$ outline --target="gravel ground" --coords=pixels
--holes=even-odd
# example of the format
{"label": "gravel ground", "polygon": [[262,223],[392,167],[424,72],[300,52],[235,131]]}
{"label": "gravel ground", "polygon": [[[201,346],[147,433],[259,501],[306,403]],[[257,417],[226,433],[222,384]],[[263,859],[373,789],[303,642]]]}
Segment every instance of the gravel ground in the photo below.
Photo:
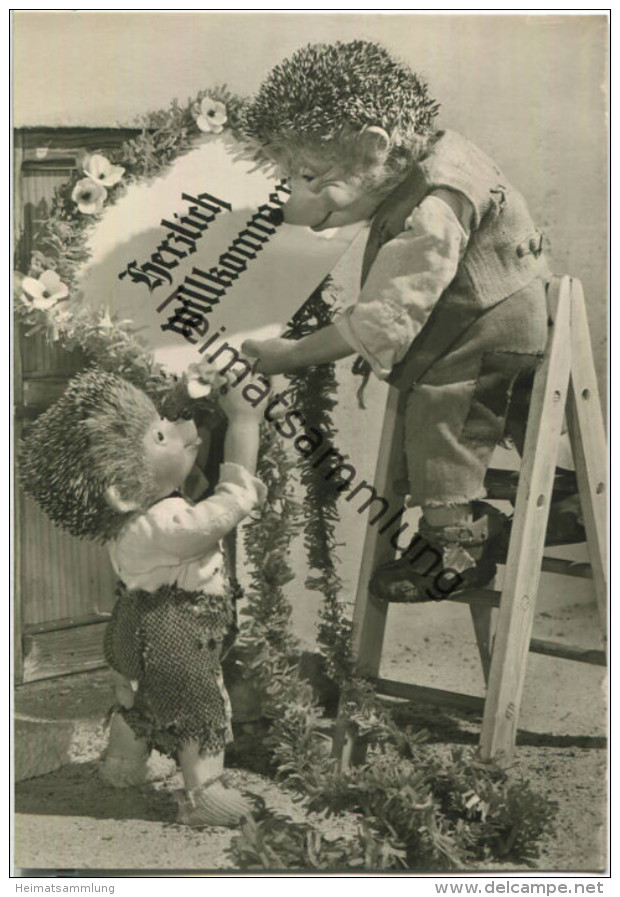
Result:
{"label": "gravel ground", "polygon": [[[23,868],[75,868],[93,870],[184,870],[223,871],[236,869],[228,850],[236,831],[223,828],[214,828],[197,831],[176,824],[176,791],[182,787],[180,775],[161,783],[120,792],[102,785],[98,779],[95,762],[71,765],[47,776],[18,785],[18,809],[15,826],[17,864]],[[265,777],[242,770],[231,770],[231,784],[260,795],[271,810],[290,816],[297,821],[317,819],[299,808],[288,795]],[[354,829],[354,819],[325,820],[322,816],[319,820],[323,833],[336,837]]]}
{"label": "gravel ground", "polygon": [[[95,761],[71,764],[52,774],[17,784],[15,828],[15,864],[23,869],[139,870],[184,870],[219,871],[236,869],[228,849],[235,832],[220,827],[197,832],[175,824],[176,808],[175,791],[181,787],[180,775],[152,785],[120,792],[105,786],[98,779]],[[541,871],[603,871],[604,865],[605,752],[602,748],[555,747],[527,745],[519,749],[514,770],[528,778],[532,787],[558,803],[557,835],[544,838],[535,868]],[[326,838],[353,833],[357,821],[351,816],[327,819],[306,814],[285,792],[266,777],[243,770],[231,770],[231,783],[261,796],[269,808],[297,820],[315,821]],[[532,871],[530,866],[490,863],[484,865],[484,871]],[[473,728],[461,722],[459,741],[473,740]]]}

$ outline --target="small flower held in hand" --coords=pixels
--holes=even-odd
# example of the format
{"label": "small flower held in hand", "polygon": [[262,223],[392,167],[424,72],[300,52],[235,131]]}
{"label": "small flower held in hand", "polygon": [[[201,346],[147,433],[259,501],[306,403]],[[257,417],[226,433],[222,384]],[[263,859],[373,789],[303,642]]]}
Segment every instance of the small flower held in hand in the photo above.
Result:
{"label": "small flower held in hand", "polygon": [[228,378],[206,362],[202,362],[189,365],[187,372],[187,391],[190,398],[195,399],[202,398],[210,395],[214,390],[228,385]]}
{"label": "small flower held in hand", "polygon": [[192,111],[198,127],[202,132],[220,133],[223,131],[223,127],[227,120],[227,114],[225,104],[209,96],[205,96],[199,103],[194,104]]}
{"label": "small flower held in hand", "polygon": [[107,188],[112,187],[120,181],[125,171],[123,167],[112,165],[110,161],[104,156],[100,154],[85,157],[82,166],[85,174],[95,182]]}
{"label": "small flower held in hand", "polygon": [[38,279],[31,277],[24,277],[21,283],[21,299],[27,307],[43,310],[49,309],[60,300],[68,297],[68,288],[61,280],[55,271],[48,269],[42,273]]}
{"label": "small flower held in hand", "polygon": [[89,177],[85,177],[77,183],[72,193],[72,200],[77,203],[79,211],[85,214],[96,214],[102,211],[107,194],[107,190],[103,185],[96,182]]}

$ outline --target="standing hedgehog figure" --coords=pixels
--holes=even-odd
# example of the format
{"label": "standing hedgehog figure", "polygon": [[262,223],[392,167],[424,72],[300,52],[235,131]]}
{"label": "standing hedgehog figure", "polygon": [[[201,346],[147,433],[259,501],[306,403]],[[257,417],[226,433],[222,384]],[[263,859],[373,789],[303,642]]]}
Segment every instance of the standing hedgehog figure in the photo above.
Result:
{"label": "standing hedgehog figure", "polygon": [[[291,194],[282,211],[284,221],[319,231],[369,219],[371,224],[362,266],[362,287],[358,302],[345,310],[330,326],[301,340],[247,341],[243,348],[264,373],[286,372],[359,353],[367,370],[400,389],[409,504],[423,508],[419,532],[399,559],[375,572],[371,585],[376,596],[392,601],[438,600],[458,589],[486,584],[494,576],[497,513],[482,501],[485,475],[495,446],[507,434],[520,442],[533,372],[545,348],[548,331],[545,289],[549,273],[543,253],[543,236],[535,227],[524,200],[490,159],[474,145],[452,130],[438,131],[434,124],[438,108],[422,79],[372,41],[306,46],[273,69],[245,111],[245,129],[288,174]],[[393,548],[408,523],[391,536]]]}
{"label": "standing hedgehog figure", "polygon": [[76,377],[58,401],[36,420],[21,448],[21,479],[24,487],[54,522],[75,536],[104,542],[120,581],[119,596],[104,638],[105,656],[115,675],[117,707],[112,720],[108,747],[100,768],[104,781],[117,788],[144,783],[150,750],[154,747],[180,762],[185,786],[177,821],[191,825],[234,825],[252,813],[252,799],[222,784],[225,742],[231,739],[230,708],[221,673],[221,657],[232,644],[235,630],[233,601],[220,541],[263,500],[265,488],[254,476],[258,447],[258,414],[237,389],[228,390],[220,402],[228,421],[220,479],[213,496],[193,505],[178,493],[195,462],[200,442],[193,419],[163,419],[148,396],[120,377],[94,369]]}

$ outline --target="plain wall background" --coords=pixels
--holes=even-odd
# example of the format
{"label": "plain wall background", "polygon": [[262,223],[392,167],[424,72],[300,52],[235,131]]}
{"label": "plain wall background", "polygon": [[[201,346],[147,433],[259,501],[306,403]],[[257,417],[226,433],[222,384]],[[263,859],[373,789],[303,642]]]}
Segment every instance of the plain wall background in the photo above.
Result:
{"label": "plain wall background", "polygon": [[535,219],[550,239],[553,270],[581,277],[585,287],[600,382],[604,392],[606,378],[607,238],[607,18],[600,15],[524,15],[318,14],[103,12],[16,12],[14,16],[14,125],[126,125],[142,112],[167,106],[173,96],[185,100],[203,87],[224,82],[237,93],[251,94],[272,65],[305,42],[360,38],[379,40],[427,77],[432,92],[441,104],[440,125],[461,131],[492,156],[529,202]]}

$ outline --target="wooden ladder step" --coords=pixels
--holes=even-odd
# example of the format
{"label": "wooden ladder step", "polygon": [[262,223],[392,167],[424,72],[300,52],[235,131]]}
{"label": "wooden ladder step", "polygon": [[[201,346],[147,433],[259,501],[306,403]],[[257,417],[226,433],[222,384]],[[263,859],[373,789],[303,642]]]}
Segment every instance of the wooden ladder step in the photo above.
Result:
{"label": "wooden ladder step", "polygon": [[[486,497],[493,500],[503,500],[513,501],[516,496],[519,483],[520,471],[515,470],[492,468],[487,473],[485,481]],[[576,494],[578,490],[575,472],[566,470],[556,470],[553,482],[553,501]]]}
{"label": "wooden ladder step", "polygon": [[605,651],[596,649],[589,649],[557,642],[531,638],[530,643],[529,650],[534,653],[550,656],[601,666],[607,666]]}
{"label": "wooden ladder step", "polygon": [[[377,677],[371,677],[370,680],[378,693],[385,696],[403,699],[421,704],[442,705],[480,712],[484,710],[484,698],[467,694]],[[534,653],[603,667],[607,665],[605,652],[597,649],[587,649],[577,646],[533,638],[530,642],[529,650]]]}
{"label": "wooden ladder step", "polygon": [[543,572],[553,573],[563,575],[592,579],[592,568],[590,562],[575,562],[565,559],[549,557],[543,557],[541,568]]}
{"label": "wooden ladder step", "polygon": [[[541,567],[542,571],[562,575],[592,579],[592,568],[588,562],[575,562],[563,559],[544,556]],[[446,598],[445,600],[457,603],[490,607],[498,607],[502,592],[492,589],[469,589]]]}
{"label": "wooden ladder step", "polygon": [[369,680],[379,694],[390,697],[399,698],[422,704],[441,705],[450,706],[482,713],[484,706],[484,698],[477,696],[430,687],[423,686],[372,676]]}
{"label": "wooden ladder step", "polygon": [[492,589],[470,589],[448,597],[443,600],[464,604],[492,608],[498,608],[502,592]]}

